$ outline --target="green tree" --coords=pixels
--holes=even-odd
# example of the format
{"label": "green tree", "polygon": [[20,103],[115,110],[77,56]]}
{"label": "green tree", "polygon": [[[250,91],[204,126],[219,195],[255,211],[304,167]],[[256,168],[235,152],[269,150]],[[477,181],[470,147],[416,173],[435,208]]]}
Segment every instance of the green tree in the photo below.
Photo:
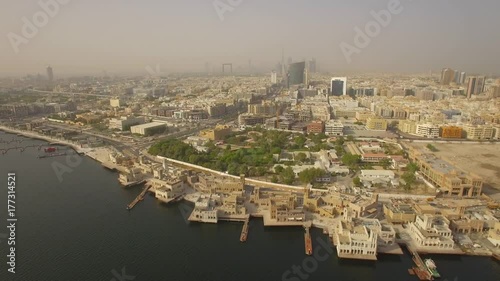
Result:
{"label": "green tree", "polygon": [[408,172],[409,172],[413,174],[417,171],[419,170],[419,168],[417,164],[412,162],[413,163],[409,163],[407,166],[407,168]]}
{"label": "green tree", "polygon": [[345,140],[344,137],[340,136],[342,137],[337,138],[335,142],[336,145],[340,146],[344,145]]}
{"label": "green tree", "polygon": [[284,167],[280,165],[276,166],[274,169],[275,173],[279,174],[283,173],[284,169]]}
{"label": "green tree", "polygon": [[327,173],[323,170],[318,168],[309,168],[299,173],[299,179],[302,183],[307,184],[312,184],[318,178],[322,177]]}
{"label": "green tree", "polygon": [[307,157],[305,153],[301,152],[296,155],[296,160],[299,162],[304,163],[307,159]]}
{"label": "green tree", "polygon": [[278,183],[279,181],[278,177],[275,175],[273,175],[271,179],[271,182],[274,183]]}
{"label": "green tree", "polygon": [[392,163],[391,159],[387,158],[382,159],[380,162],[380,164],[384,169],[388,169],[390,167]]}
{"label": "green tree", "polygon": [[346,154],[342,156],[342,162],[346,165],[350,167],[354,167],[361,162],[361,157],[358,155],[354,155],[350,153],[346,153]]}
{"label": "green tree", "polygon": [[426,147],[431,151],[433,152],[437,152],[438,151],[436,147],[434,145],[430,144],[429,143]]}
{"label": "green tree", "polygon": [[292,168],[290,167],[286,167],[288,168],[285,168],[282,174],[283,181],[284,183],[289,185],[293,184],[293,183],[295,179],[295,174]]}
{"label": "green tree", "polygon": [[347,136],[347,141],[351,142],[355,140],[354,136],[350,135]]}
{"label": "green tree", "polygon": [[357,187],[361,187],[362,185],[362,183],[358,175],[357,177],[353,178],[353,184]]}

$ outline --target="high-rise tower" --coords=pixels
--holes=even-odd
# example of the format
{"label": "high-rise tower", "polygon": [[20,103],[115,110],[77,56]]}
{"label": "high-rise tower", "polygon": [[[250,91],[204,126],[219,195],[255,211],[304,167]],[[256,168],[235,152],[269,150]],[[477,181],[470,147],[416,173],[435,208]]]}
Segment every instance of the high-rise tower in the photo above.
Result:
{"label": "high-rise tower", "polygon": [[54,77],[53,74],[53,70],[51,66],[47,66],[46,70],[47,74],[47,77],[49,82],[52,82]]}

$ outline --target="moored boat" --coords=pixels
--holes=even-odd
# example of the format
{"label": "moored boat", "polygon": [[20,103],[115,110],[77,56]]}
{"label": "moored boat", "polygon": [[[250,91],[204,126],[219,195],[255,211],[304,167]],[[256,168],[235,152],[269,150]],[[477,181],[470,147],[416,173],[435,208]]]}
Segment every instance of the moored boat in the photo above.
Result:
{"label": "moored boat", "polygon": [[434,262],[432,259],[425,259],[424,262],[427,269],[431,275],[435,278],[440,278],[440,275]]}

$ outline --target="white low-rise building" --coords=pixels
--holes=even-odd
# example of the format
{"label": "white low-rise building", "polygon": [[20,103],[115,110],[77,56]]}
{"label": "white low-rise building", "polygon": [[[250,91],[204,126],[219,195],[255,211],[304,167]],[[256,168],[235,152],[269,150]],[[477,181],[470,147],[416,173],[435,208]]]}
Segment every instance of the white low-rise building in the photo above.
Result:
{"label": "white low-rise building", "polygon": [[387,170],[361,170],[361,173],[360,178],[368,180],[381,179],[388,181],[395,179],[395,174],[393,171]]}
{"label": "white low-rise building", "polygon": [[428,124],[418,124],[416,128],[416,135],[423,137],[430,138],[439,138],[440,127],[436,125]]}
{"label": "white low-rise building", "polygon": [[329,121],[325,123],[325,133],[326,135],[337,136],[343,136],[344,134],[344,126],[340,121],[334,120],[329,120]]}
{"label": "white low-rise building", "polygon": [[335,229],[333,238],[336,246],[338,256],[341,258],[363,259],[376,260],[378,241],[377,243],[378,236],[376,232],[362,223],[358,224],[352,221],[351,211],[346,207],[344,210],[344,216],[343,220],[339,220]]}
{"label": "white low-rise building", "polygon": [[409,231],[410,235],[418,247],[427,248],[453,249],[454,243],[452,235],[452,232],[449,227],[449,222],[444,216],[438,215],[435,216],[423,214],[416,217],[416,221],[409,224]]}
{"label": "white low-rise building", "polygon": [[[178,198],[184,194],[184,185],[183,181],[176,179],[171,179],[164,181],[163,185],[154,189],[155,191],[155,197],[159,200],[165,203],[168,203]],[[161,182],[158,180],[156,180],[156,182]]]}

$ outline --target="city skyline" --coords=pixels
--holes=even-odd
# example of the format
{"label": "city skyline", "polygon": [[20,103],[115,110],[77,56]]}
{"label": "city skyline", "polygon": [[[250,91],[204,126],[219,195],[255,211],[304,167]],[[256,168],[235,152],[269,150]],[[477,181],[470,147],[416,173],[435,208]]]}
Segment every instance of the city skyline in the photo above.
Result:
{"label": "city skyline", "polygon": [[[344,42],[352,45],[357,35],[355,27],[362,29],[374,19],[372,14],[384,10],[391,1],[368,3],[361,1],[317,1],[314,5],[293,1],[274,1],[270,3],[263,1],[243,1],[231,8],[225,1],[193,1],[187,2],[173,0],[160,3],[154,1],[126,2],[69,1],[50,10],[55,11],[31,38],[23,37],[24,41],[15,36],[23,36],[24,18],[32,24],[35,16],[46,10],[37,3],[9,3],[9,16],[3,18],[0,30],[4,37],[0,44],[2,51],[0,57],[4,63],[0,67],[0,76],[17,76],[42,72],[48,64],[58,70],[58,76],[96,74],[105,70],[112,74],[121,75],[131,74],[146,75],[145,67],[160,65],[163,72],[204,72],[207,61],[216,69],[219,64],[230,62],[234,64],[236,72],[246,70],[251,59],[254,71],[270,73],[281,60],[283,48],[287,58],[292,57],[296,61],[316,59],[321,72],[395,72],[410,73],[439,72],[444,65],[470,73],[497,74],[500,57],[496,56],[500,39],[488,35],[496,25],[494,13],[500,6],[497,1],[485,1],[479,6],[467,1],[442,1],[430,3],[423,1],[400,1],[401,13],[392,15],[391,20],[371,41],[369,45],[353,56],[349,64],[339,46]],[[334,10],[343,10],[335,17],[329,16]],[[312,31],[317,37],[300,36]],[[213,3],[227,4],[222,9]],[[465,34],[470,40],[463,41]]]}

